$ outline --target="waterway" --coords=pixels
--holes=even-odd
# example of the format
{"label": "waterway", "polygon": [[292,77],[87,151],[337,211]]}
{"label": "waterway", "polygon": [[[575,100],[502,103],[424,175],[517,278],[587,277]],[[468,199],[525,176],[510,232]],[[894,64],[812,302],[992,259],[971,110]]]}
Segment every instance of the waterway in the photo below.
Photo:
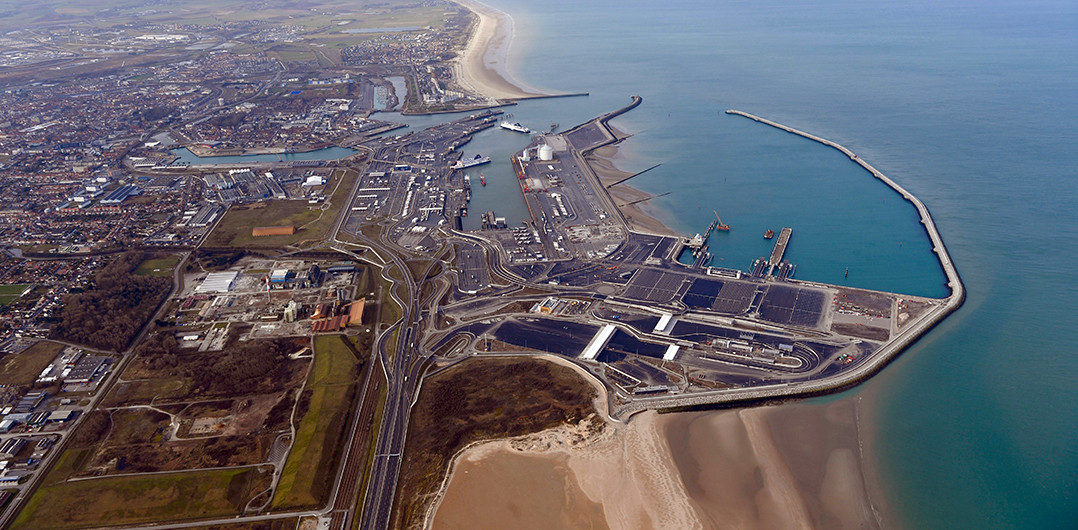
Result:
{"label": "waterway", "polygon": [[[673,192],[650,204],[662,221],[687,234],[704,230],[716,211],[733,230],[711,237],[717,264],[742,268],[771,249],[763,230],[795,229],[786,257],[798,265],[797,278],[931,296],[945,296],[944,280],[913,207],[835,150],[743,118],[721,114],[728,107],[747,111],[844,144],[916,195],[929,207],[968,289],[967,304],[869,382],[837,398],[862,397],[870,406],[875,458],[896,526],[915,528],[1073,527],[1078,520],[1078,354],[1078,328],[1073,324],[1078,288],[1072,269],[1078,259],[1077,168],[1078,101],[1078,4],[1067,0],[926,1],[676,0],[660,4],[638,0],[551,1],[489,0],[514,16],[516,33],[510,61],[522,82],[561,92],[590,91],[589,97],[527,101],[508,109],[514,120],[541,131],[554,121],[566,128],[626,104],[633,93],[643,96],[644,104],[613,123],[633,136],[621,150],[617,164],[632,172],[661,162],[663,166],[629,182],[651,193]],[[496,128],[479,134],[464,151],[491,155],[496,162],[482,168],[489,186],[475,189],[472,211],[495,210],[513,221],[527,216],[507,157],[527,143],[528,137]]]}
{"label": "waterway", "polygon": [[177,149],[172,151],[173,155],[179,156],[178,162],[185,162],[192,165],[209,165],[213,164],[226,165],[265,162],[294,161],[329,160],[338,160],[352,155],[358,152],[352,149],[339,147],[328,147],[322,149],[304,152],[273,154],[252,154],[246,155],[199,157],[186,148]]}

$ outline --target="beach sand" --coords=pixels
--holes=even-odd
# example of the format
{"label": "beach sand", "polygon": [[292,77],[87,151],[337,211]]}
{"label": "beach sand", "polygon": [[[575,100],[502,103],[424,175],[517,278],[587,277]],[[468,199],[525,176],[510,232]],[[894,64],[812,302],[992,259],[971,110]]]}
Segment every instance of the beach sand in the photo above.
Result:
{"label": "beach sand", "polygon": [[[652,195],[626,184],[618,185],[608,190],[612,198],[619,208],[633,230],[646,233],[677,236],[681,235],[660,222],[653,214],[654,210],[648,207],[647,202],[624,206],[620,206]],[[608,185],[633,174],[616,168],[614,161],[618,148],[612,145],[601,147],[590,154],[587,158],[588,163],[604,185]],[[626,137],[623,133],[618,132],[619,137]]]}
{"label": "beach sand", "polygon": [[[700,523],[676,474],[676,468],[665,447],[658,413],[649,411],[638,415],[628,424],[608,424],[596,434],[585,428],[567,426],[516,439],[492,441],[468,448],[456,459],[444,494],[430,524],[431,528],[454,528],[462,512],[469,512],[467,521],[477,521],[476,528],[518,528],[517,517],[498,518],[521,508],[520,494],[529,497],[528,506],[546,506],[574,514],[582,519],[570,524],[563,523],[566,514],[545,514],[545,528],[701,528]],[[499,482],[529,484],[526,489],[493,487]],[[561,479],[565,484],[553,487]]]}
{"label": "beach sand", "polygon": [[[754,408],[658,415],[654,410],[635,415],[629,423],[617,423],[596,415],[583,422],[519,438],[483,442],[469,446],[455,457],[441,489],[429,509],[426,526],[433,528],[602,528],[625,529],[670,528],[878,528],[880,508],[875,504],[875,470],[866,465],[858,397],[822,404],[795,403]],[[455,68],[457,79],[465,89],[501,101],[543,96],[507,75],[506,56],[512,37],[512,19],[506,14],[470,0],[454,0],[477,14],[478,22]],[[656,218],[647,202],[619,207],[635,231],[679,236]],[[630,175],[615,166],[617,146],[607,146],[590,153],[587,161],[605,185]],[[651,195],[622,183],[609,191],[618,206]]]}
{"label": "beach sand", "polygon": [[566,464],[567,457],[563,455],[554,457],[517,454],[492,448],[471,452],[457,461],[454,473],[454,487],[448,490],[432,527],[438,529],[458,529],[507,528],[507,522],[512,521],[512,527],[519,529],[574,528],[595,529],[608,528],[603,517],[602,506],[588,499],[576,484],[576,477]]}
{"label": "beach sand", "polygon": [[453,0],[458,4],[476,14],[478,20],[464,49],[454,63],[454,77],[464,90],[498,101],[507,101],[552,95],[528,87],[519,81],[511,78],[507,70],[507,56],[513,33],[513,20],[509,15],[484,4],[469,0]]}
{"label": "beach sand", "polygon": [[636,416],[627,424],[608,424],[597,432],[568,426],[517,439],[486,442],[466,449],[456,460],[441,503],[436,507],[430,526],[436,528],[490,528],[520,527],[520,521],[547,528],[875,528],[879,526],[866,485],[857,426],[857,402],[852,398],[826,404],[794,404],[722,411],[663,414],[647,411]]}

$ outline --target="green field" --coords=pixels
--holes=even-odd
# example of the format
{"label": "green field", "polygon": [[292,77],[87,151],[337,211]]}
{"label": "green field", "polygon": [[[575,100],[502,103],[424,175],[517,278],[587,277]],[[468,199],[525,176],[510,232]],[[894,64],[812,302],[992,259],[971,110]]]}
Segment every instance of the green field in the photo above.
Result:
{"label": "green field", "polygon": [[301,401],[307,400],[308,405],[296,430],[296,439],[286,462],[271,505],[272,509],[316,507],[323,503],[331,485],[330,481],[337,464],[341,436],[347,424],[358,383],[360,362],[346,343],[342,335],[321,335],[314,338],[315,357]]}
{"label": "green field", "polygon": [[[335,187],[323,210],[317,209],[324,205],[319,205],[313,209],[306,201],[292,200],[277,200],[263,202],[261,207],[246,209],[231,208],[206,240],[205,247],[277,248],[296,244],[306,240],[314,241],[326,238],[341,208],[345,203],[358,173],[351,170],[336,170],[331,177],[331,185]],[[261,226],[289,226],[296,226],[296,232],[290,235],[252,237],[252,229]]]}
{"label": "green field", "polygon": [[118,526],[152,522],[230,516],[239,514],[253,493],[264,488],[267,484],[268,473],[261,473],[257,468],[249,468],[107,478],[45,485],[38,489],[12,525],[11,529],[27,529],[56,530],[81,528],[105,524]]}
{"label": "green field", "polygon": [[[448,6],[414,7],[415,3],[402,0],[377,1],[319,0],[301,3],[277,3],[270,5],[253,5],[249,2],[234,0],[175,2],[164,2],[165,7],[157,10],[147,10],[148,3],[132,0],[102,0],[91,3],[74,4],[68,0],[45,0],[31,4],[7,2],[0,3],[0,12],[5,16],[0,25],[5,31],[38,25],[53,25],[59,22],[78,23],[96,16],[95,23],[102,26],[141,22],[145,24],[160,23],[202,25],[257,20],[272,24],[292,24],[302,26],[308,30],[331,26],[344,18],[353,19],[362,27],[379,27],[393,25],[416,25],[425,20],[432,20]],[[174,8],[175,3],[182,5],[182,9]]]}
{"label": "green field", "polygon": [[33,383],[41,373],[64,348],[63,344],[45,341],[36,343],[22,352],[6,355],[0,362],[0,384],[9,385],[28,385]]}
{"label": "green field", "polygon": [[10,284],[8,285],[0,285],[0,305],[8,305],[18,300],[23,292],[31,284]]}
{"label": "green field", "polygon": [[147,276],[156,276],[167,277],[172,275],[174,268],[179,264],[179,258],[175,256],[166,257],[146,260],[140,263],[135,272],[136,275]]}

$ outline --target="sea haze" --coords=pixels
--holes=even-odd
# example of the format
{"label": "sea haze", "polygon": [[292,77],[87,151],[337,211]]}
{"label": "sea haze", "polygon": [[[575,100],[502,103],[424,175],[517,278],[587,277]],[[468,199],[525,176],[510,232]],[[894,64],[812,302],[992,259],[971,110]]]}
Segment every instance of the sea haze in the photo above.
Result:
{"label": "sea haze", "polygon": [[[630,183],[652,193],[672,192],[651,205],[670,227],[688,234],[703,230],[717,212],[734,229],[711,238],[717,264],[743,269],[770,249],[762,231],[790,225],[795,231],[788,253],[799,278],[930,296],[945,296],[944,280],[912,206],[834,150],[721,111],[735,107],[842,143],[918,196],[930,208],[970,293],[965,306],[857,392],[874,402],[875,451],[892,515],[901,526],[917,528],[1068,527],[1078,521],[1078,401],[1073,390],[1078,379],[1078,328],[1073,324],[1078,285],[1073,270],[1078,260],[1078,169],[1078,4],[1072,1],[995,2],[913,1],[553,1],[491,0],[490,4],[512,14],[517,24],[510,67],[524,83],[554,91],[590,91],[590,97],[524,102],[508,109],[514,120],[540,130],[555,122],[567,127],[626,104],[631,94],[642,95],[645,104],[614,123],[634,136],[624,144],[617,163],[628,171],[664,164]],[[489,185],[475,194],[474,211],[494,209],[514,220],[526,217],[507,157],[526,143],[527,137],[496,129],[479,134],[466,151],[493,155],[495,163],[484,169]]]}

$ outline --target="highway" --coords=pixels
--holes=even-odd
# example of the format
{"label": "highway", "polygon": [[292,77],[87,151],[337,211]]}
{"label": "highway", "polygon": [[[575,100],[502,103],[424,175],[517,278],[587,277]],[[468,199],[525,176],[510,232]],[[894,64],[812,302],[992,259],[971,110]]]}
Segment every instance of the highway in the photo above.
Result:
{"label": "highway", "polygon": [[[411,170],[401,171],[411,180],[383,198],[384,213],[365,222],[357,207],[364,175],[356,175],[347,204],[341,205],[326,246],[378,268],[385,286],[380,296],[381,307],[394,303],[400,306],[400,318],[384,326],[378,322],[371,360],[355,409],[348,421],[347,435],[327,505],[319,509],[244,517],[245,522],[300,516],[319,516],[332,530],[393,528],[394,508],[410,416],[431,353],[422,349],[423,338],[431,338],[432,349],[437,341],[430,332],[440,300],[452,287],[450,265],[453,242],[466,241],[469,248],[456,262],[462,276],[486,266],[490,270],[486,291],[479,278],[456,283],[484,293],[476,299],[450,299],[445,308],[463,329],[505,304],[549,295],[568,296],[591,292],[600,283],[609,289],[601,299],[616,303],[630,286],[643,281],[625,274],[635,268],[671,285],[668,298],[652,297],[640,314],[652,315],[658,306],[690,323],[684,304],[670,303],[683,287],[688,290],[692,279],[703,278],[703,273],[671,268],[670,263],[644,265],[660,239],[646,245],[635,243],[622,214],[607,192],[596,194],[592,202],[586,194],[564,195],[607,213],[624,228],[625,238],[606,262],[581,260],[566,262],[579,268],[559,272],[549,267],[522,279],[528,268],[511,266],[504,246],[478,235],[450,230],[432,222],[424,227],[442,249],[441,254],[421,255],[426,270],[412,270],[416,263],[410,247],[392,239],[394,231],[417,222],[408,215],[413,196],[402,192],[417,180]],[[871,375],[962,303],[965,291],[926,207],[915,197],[841,145],[745,113],[729,111],[834,147],[899,192],[917,208],[953,291],[943,303],[917,316],[868,360],[839,375],[794,382],[771,379],[754,386],[701,391],[679,395],[634,397],[622,406],[607,402],[613,415],[623,418],[645,408],[721,403],[819,393],[845,387]],[[582,189],[605,190],[585,158],[590,150],[619,141],[606,122],[641,103],[636,96],[629,106],[574,128],[588,144],[571,149],[565,160],[567,171],[580,167]],[[637,331],[612,313],[609,323],[621,329],[626,353],[634,348],[685,337],[655,334],[648,325]],[[798,345],[788,353],[801,365],[782,367],[780,371],[803,373],[822,371],[827,358],[807,345]],[[366,147],[369,164],[419,164],[409,159],[396,159],[410,142],[388,143],[374,150]],[[470,129],[450,129],[442,134],[413,134],[412,145],[461,140]],[[701,360],[759,368],[762,363],[721,351]],[[768,264],[777,265],[790,238],[790,228],[784,228]],[[559,317],[560,321],[581,324],[604,319],[601,312]],[[95,399],[95,404],[119,376],[130,357],[126,354]],[[220,520],[152,526],[158,528],[183,528],[234,520]],[[768,324],[753,321],[751,340],[761,341]],[[717,337],[739,338],[748,327],[733,330],[734,320],[729,321],[730,335],[704,330]],[[2,526],[27,497],[20,493],[0,521]],[[817,329],[795,329],[797,336],[818,342]],[[373,434],[374,444],[365,494],[360,498]],[[623,297],[621,308],[634,309],[645,298]],[[385,398],[380,424],[374,423],[383,389]],[[485,127],[490,124],[476,120],[469,126],[462,120],[459,127]],[[446,171],[446,165],[431,163],[425,170]],[[377,228],[378,236],[364,234],[360,228]],[[542,291],[522,289],[542,282]],[[719,327],[702,318],[696,325]],[[559,278],[557,287],[550,286],[549,277]],[[148,324],[133,344],[137,344],[149,328]],[[61,453],[63,440],[50,457]],[[718,286],[710,297],[718,297]]]}
{"label": "highway", "polygon": [[[370,480],[362,514],[361,528],[390,528],[392,520],[394,499],[396,492],[410,413],[425,359],[416,342],[420,335],[423,307],[437,296],[438,290],[426,300],[419,299],[421,288],[438,259],[431,260],[418,283],[411,275],[410,271],[398,255],[391,254],[393,262],[405,278],[405,282],[395,282],[391,291],[393,298],[404,308],[403,318],[385,335],[398,334],[392,355],[386,351],[385,342],[379,352],[388,381],[387,394],[382,423],[376,445],[374,461],[370,475]],[[405,290],[404,296],[397,292],[399,287]]]}

